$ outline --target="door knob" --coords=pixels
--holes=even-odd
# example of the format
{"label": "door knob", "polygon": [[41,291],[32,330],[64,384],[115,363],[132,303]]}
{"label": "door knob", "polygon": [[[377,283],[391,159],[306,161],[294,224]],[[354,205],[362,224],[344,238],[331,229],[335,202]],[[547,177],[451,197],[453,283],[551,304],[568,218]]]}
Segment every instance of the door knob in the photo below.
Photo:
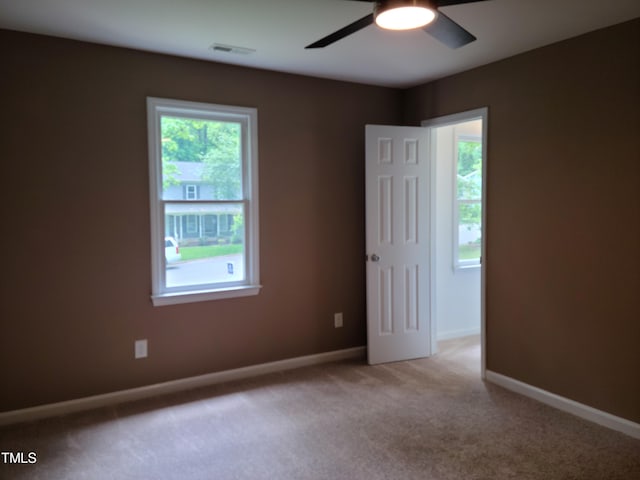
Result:
{"label": "door knob", "polygon": [[373,262],[377,262],[381,259],[380,258],[378,255],[374,254],[372,255],[371,256],[371,261]]}

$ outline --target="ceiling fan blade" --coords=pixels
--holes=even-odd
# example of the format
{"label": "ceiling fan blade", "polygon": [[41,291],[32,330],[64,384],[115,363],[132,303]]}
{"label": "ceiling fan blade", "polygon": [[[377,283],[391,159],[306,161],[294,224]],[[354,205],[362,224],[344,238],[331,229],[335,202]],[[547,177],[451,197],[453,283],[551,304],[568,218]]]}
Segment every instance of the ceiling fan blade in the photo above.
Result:
{"label": "ceiling fan blade", "polygon": [[463,46],[476,40],[476,37],[462,27],[450,18],[440,11],[438,11],[437,17],[434,22],[423,28],[426,32],[448,47],[455,49]]}
{"label": "ceiling fan blade", "polygon": [[322,48],[358,31],[374,23],[374,15],[372,13],[321,39],[305,47],[307,49]]}

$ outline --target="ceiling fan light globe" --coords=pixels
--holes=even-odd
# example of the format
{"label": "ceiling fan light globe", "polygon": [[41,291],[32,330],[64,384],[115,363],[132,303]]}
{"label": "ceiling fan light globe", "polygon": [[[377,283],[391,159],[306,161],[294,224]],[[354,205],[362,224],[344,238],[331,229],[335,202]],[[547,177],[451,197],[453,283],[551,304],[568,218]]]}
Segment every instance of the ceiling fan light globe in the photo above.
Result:
{"label": "ceiling fan light globe", "polygon": [[385,29],[394,30],[407,30],[414,29],[426,26],[434,20],[436,15],[434,11],[426,7],[416,6],[402,6],[379,11],[375,17],[375,21],[378,26]]}

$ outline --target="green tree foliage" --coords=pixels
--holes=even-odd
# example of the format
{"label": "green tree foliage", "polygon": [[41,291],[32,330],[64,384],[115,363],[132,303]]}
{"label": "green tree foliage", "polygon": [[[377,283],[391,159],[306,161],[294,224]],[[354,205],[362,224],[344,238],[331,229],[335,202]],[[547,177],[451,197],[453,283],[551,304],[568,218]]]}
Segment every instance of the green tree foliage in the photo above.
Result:
{"label": "green tree foliage", "polygon": [[470,231],[473,225],[474,226],[480,225],[481,221],[481,205],[478,203],[471,204],[459,204],[459,221],[461,225],[467,225]]}
{"label": "green tree foliage", "polygon": [[212,185],[214,190],[213,199],[217,200],[242,199],[240,143],[241,129],[240,123],[163,116],[161,125],[162,133],[162,149],[163,179],[164,187],[177,183],[176,177],[180,174],[176,162],[194,162],[203,163],[202,182]]}
{"label": "green tree foliage", "polygon": [[[466,141],[459,141],[458,147],[457,198],[460,200],[477,200],[481,199],[482,191],[482,146],[480,142]],[[473,225],[480,225],[481,221],[481,203],[459,203],[459,223],[471,227]]]}
{"label": "green tree foliage", "polygon": [[482,145],[480,142],[472,141],[460,141],[458,144],[458,174],[464,176],[465,176],[473,172],[481,172],[482,164]]}
{"label": "green tree foliage", "polygon": [[232,239],[233,243],[243,243],[244,237],[244,214],[236,214],[233,218],[233,223],[231,228],[232,234]]}
{"label": "green tree foliage", "polygon": [[214,185],[214,198],[220,200],[242,200],[242,167],[240,145],[240,123],[227,123],[217,122],[212,125],[208,137],[212,139],[213,146],[201,157],[204,163],[203,180],[208,183]]}

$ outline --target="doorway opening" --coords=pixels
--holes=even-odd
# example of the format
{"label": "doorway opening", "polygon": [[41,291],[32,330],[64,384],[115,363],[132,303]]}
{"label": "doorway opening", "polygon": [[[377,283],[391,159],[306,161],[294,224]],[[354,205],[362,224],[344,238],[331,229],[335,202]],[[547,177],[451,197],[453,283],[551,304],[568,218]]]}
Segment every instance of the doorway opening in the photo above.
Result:
{"label": "doorway opening", "polygon": [[484,268],[483,261],[485,248],[484,229],[486,222],[485,198],[487,157],[486,153],[487,123],[487,108],[475,110],[424,121],[422,125],[428,129],[430,143],[431,213],[431,305],[431,354],[438,352],[438,342],[475,337],[479,339],[481,376],[485,373],[484,298]]}

